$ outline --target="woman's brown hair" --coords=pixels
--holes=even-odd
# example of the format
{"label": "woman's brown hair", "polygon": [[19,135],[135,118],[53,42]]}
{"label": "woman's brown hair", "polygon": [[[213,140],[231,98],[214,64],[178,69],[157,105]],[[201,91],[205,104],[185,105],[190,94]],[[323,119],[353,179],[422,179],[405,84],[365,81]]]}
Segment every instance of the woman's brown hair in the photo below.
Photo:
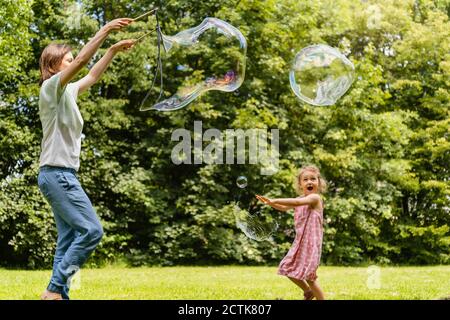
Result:
{"label": "woman's brown hair", "polygon": [[40,76],[39,85],[42,85],[43,82],[51,77],[58,72],[54,71],[56,70],[63,60],[64,56],[73,49],[71,47],[65,44],[58,44],[52,43],[47,46],[43,51],[40,57],[39,63],[40,71]]}
{"label": "woman's brown hair", "polygon": [[300,169],[296,178],[295,185],[296,190],[299,195],[303,195],[303,190],[302,190],[300,181],[303,174],[308,171],[313,172],[317,175],[319,182],[318,189],[319,193],[322,193],[326,191],[327,185],[326,181],[325,180],[321,175],[320,171],[316,166],[312,165],[307,165],[305,166],[304,166]]}

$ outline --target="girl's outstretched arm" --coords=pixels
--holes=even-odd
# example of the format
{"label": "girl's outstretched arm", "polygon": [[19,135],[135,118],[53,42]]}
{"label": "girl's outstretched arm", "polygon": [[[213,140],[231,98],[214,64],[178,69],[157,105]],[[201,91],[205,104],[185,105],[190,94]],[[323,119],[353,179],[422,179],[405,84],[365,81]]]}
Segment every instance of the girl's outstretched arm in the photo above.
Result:
{"label": "girl's outstretched arm", "polygon": [[315,194],[309,194],[308,196],[300,198],[285,198],[269,199],[271,203],[279,205],[292,206],[296,207],[294,206],[308,205],[312,207],[316,206],[320,203],[321,199],[319,195],[314,193]]}
{"label": "girl's outstretched arm", "polygon": [[256,198],[265,204],[270,205],[271,207],[280,211],[284,211],[284,212],[291,209],[295,207],[296,206],[292,206],[276,204],[272,203],[269,198],[260,195],[256,195]]}
{"label": "girl's outstretched arm", "polygon": [[86,65],[102,44],[107,37],[111,31],[119,30],[124,27],[133,22],[133,19],[127,18],[120,18],[112,21],[107,24],[101,28],[91,40],[85,45],[71,64],[61,72],[60,81],[62,88],[73,79],[82,68]]}
{"label": "girl's outstretched arm", "polygon": [[122,40],[110,47],[105,54],[92,68],[87,75],[78,81],[77,83],[79,87],[79,94],[88,89],[100,79],[102,75],[109,65],[112,60],[118,52],[127,50],[131,48],[135,44],[136,40]]}

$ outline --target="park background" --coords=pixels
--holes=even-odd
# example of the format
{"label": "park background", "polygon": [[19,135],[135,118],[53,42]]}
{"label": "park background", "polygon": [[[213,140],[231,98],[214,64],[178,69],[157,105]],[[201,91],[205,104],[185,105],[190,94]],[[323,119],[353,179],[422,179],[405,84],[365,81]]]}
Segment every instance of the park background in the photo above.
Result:
{"label": "park background", "polygon": [[[150,37],[126,54],[119,54],[98,84],[79,97],[78,104],[85,122],[79,177],[104,226],[105,235],[86,267],[100,267],[113,263],[123,263],[127,266],[276,266],[291,245],[294,235],[292,214],[271,213],[280,225],[271,242],[250,240],[237,228],[232,205],[239,191],[235,181],[240,174],[248,177],[247,195],[262,193],[270,197],[294,197],[294,176],[303,164],[312,163],[319,167],[329,186],[325,196],[322,266],[351,266],[448,265],[450,261],[449,111],[450,99],[450,1],[444,0],[352,1],[348,0],[206,1],[108,1],[0,0],[0,266],[7,268],[50,269],[55,245],[56,231],[51,210],[37,187],[38,163],[42,130],[38,115],[39,77],[38,60],[43,47],[54,41],[71,44],[75,55],[105,22],[120,17],[135,17],[157,6],[163,33],[170,35],[199,24],[206,17],[214,17],[227,21],[242,32],[248,42],[246,74],[243,85],[234,93],[210,91],[184,108],[174,112],[139,111],[139,105],[151,86],[156,60],[156,36]],[[260,165],[174,165],[171,160],[171,133],[178,128],[193,130],[194,121],[202,121],[204,129],[280,129],[280,169],[275,175],[260,175]],[[336,47],[354,63],[356,78],[348,93],[333,106],[316,107],[300,102],[290,89],[288,75],[294,55],[304,47],[318,42]],[[165,87],[172,93],[182,82],[200,80],[213,61],[219,65],[224,57],[211,50],[199,50],[188,57],[194,71],[189,77],[176,67],[176,61],[165,61]],[[99,59],[110,45],[121,39],[136,38],[156,25],[152,17],[109,37],[89,66]]]}

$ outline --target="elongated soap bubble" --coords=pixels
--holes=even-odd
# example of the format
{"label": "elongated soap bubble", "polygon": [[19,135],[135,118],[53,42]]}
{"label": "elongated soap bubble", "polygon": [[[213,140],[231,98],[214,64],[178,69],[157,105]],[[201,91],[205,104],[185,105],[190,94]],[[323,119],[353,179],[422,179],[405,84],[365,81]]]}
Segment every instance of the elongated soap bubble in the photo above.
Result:
{"label": "elongated soap bubble", "polygon": [[226,22],[219,19],[207,17],[200,25],[180,32],[173,36],[162,35],[163,46],[167,54],[164,70],[170,74],[164,82],[171,87],[177,87],[176,92],[171,96],[149,107],[142,106],[141,110],[155,109],[159,111],[169,111],[183,108],[203,93],[210,90],[229,92],[234,91],[241,86],[245,76],[246,56],[247,45],[246,40],[238,29]]}
{"label": "elongated soap bubble", "polygon": [[291,68],[289,76],[291,88],[297,96],[299,98],[306,103],[318,106],[326,106],[335,104],[337,100],[345,94],[351,85],[354,79],[354,64],[336,49],[326,45],[321,44],[309,46],[303,49],[296,55]]}

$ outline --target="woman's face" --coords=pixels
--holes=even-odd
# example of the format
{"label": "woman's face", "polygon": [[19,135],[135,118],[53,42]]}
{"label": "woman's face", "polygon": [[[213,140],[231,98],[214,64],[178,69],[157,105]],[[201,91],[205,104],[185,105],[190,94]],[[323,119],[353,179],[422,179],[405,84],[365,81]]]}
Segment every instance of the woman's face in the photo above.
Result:
{"label": "woman's face", "polygon": [[304,171],[300,178],[300,184],[303,190],[303,194],[306,196],[313,193],[318,193],[319,185],[319,178],[317,174],[315,172],[311,171]]}
{"label": "woman's face", "polygon": [[69,53],[66,53],[58,68],[57,72],[63,71],[65,69],[71,64],[74,59],[73,54],[71,52],[67,52]]}

